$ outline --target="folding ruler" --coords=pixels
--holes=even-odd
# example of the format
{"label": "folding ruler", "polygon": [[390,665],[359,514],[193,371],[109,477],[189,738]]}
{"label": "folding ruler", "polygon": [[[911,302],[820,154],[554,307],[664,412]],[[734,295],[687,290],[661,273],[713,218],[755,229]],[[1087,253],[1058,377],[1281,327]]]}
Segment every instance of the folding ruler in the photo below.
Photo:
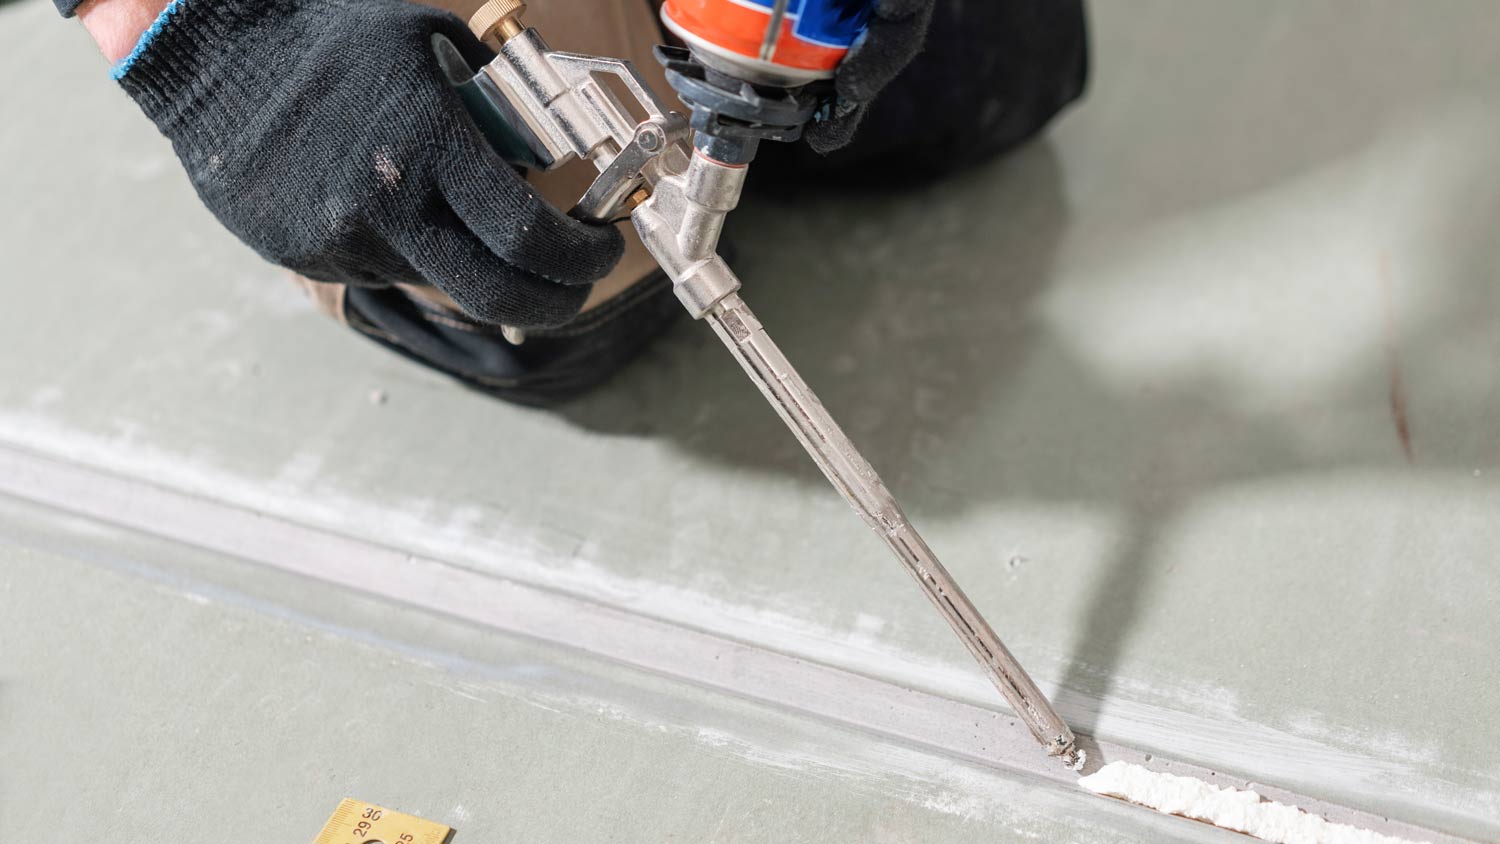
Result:
{"label": "folding ruler", "polygon": [[315,840],[313,844],[448,844],[454,831],[450,827],[353,799],[344,799]]}

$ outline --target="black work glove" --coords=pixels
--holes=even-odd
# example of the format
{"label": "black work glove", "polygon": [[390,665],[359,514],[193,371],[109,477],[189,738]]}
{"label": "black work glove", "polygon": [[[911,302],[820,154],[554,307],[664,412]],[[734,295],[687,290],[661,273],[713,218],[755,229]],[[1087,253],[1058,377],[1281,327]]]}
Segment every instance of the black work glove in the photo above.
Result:
{"label": "black work glove", "polygon": [[607,274],[621,256],[624,241],[614,227],[581,224],[554,209],[490,148],[435,62],[431,37],[445,34],[476,68],[494,57],[457,17],[403,0],[184,0],[165,16],[137,54],[116,70],[122,85],[171,141],[204,202],[232,232],[267,259],[317,280],[370,287],[423,282],[441,289],[478,321],[525,327],[554,326],[573,318],[589,293],[589,284]]}
{"label": "black work glove", "polygon": [[880,92],[904,69],[921,50],[932,18],[934,0],[876,0],[867,31],[857,41],[838,69],[835,79],[836,98],[808,127],[805,134],[808,143],[815,151],[824,154],[840,149],[851,142],[869,106]]}

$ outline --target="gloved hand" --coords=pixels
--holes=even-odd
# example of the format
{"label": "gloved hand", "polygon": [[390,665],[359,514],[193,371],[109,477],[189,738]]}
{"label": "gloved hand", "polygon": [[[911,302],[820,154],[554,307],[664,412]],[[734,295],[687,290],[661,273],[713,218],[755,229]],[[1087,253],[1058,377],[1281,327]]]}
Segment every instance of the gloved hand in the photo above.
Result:
{"label": "gloved hand", "polygon": [[371,287],[424,282],[442,289],[466,312],[479,321],[525,327],[558,326],[577,314],[590,288],[619,261],[624,242],[615,227],[586,225],[567,217],[541,199],[516,171],[493,152],[436,65],[430,40],[435,33],[447,36],[476,68],[494,57],[455,16],[401,0],[179,0],[115,73],[122,85],[173,143],[201,198],[225,226],[268,260],[320,281]]}
{"label": "gloved hand", "polygon": [[867,31],[856,42],[837,72],[835,79],[836,98],[826,114],[820,114],[805,132],[806,141],[815,151],[825,154],[840,149],[851,142],[868,107],[884,87],[900,73],[921,50],[933,15],[934,0],[876,0]]}

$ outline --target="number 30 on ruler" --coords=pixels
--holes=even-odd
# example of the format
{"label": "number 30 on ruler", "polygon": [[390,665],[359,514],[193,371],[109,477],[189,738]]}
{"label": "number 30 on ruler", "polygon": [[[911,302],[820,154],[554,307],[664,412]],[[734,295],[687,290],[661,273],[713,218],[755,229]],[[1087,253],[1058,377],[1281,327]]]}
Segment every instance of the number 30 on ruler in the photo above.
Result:
{"label": "number 30 on ruler", "polygon": [[313,844],[448,844],[454,831],[450,827],[353,799],[344,799]]}

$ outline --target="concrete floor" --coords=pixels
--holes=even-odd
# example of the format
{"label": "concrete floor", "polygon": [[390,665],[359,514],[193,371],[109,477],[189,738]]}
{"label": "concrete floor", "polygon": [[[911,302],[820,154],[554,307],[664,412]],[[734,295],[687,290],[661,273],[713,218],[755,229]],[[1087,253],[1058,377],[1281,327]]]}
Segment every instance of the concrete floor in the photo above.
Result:
{"label": "concrete floor", "polygon": [[[383,602],[232,558],[275,558],[288,525],[313,527],[953,700],[998,709],[996,696],[912,585],[839,502],[703,326],[685,324],[622,379],[559,415],[512,409],[473,395],[324,323],[283,279],[215,226],[152,128],[110,84],[86,37],[39,0],[0,5],[0,59],[8,115],[0,127],[0,253],[10,305],[0,310],[0,458],[13,496],[60,502],[54,460],[264,518],[265,534],[213,553],[9,499],[0,510],[0,820],[23,840],[80,840],[131,828],[173,841],[226,811],[275,840],[309,839],[342,796],[362,797],[459,826],[458,841],[529,840],[1214,840],[1220,834],[914,747]],[[877,466],[948,565],[1076,726],[1094,735],[1480,840],[1500,840],[1500,687],[1493,656],[1500,644],[1499,288],[1500,16],[1493,4],[1140,2],[1096,6],[1096,76],[1091,96],[1041,143],[977,173],[902,194],[757,198],[733,221],[750,303]],[[121,501],[118,520],[140,527],[196,517]]]}

